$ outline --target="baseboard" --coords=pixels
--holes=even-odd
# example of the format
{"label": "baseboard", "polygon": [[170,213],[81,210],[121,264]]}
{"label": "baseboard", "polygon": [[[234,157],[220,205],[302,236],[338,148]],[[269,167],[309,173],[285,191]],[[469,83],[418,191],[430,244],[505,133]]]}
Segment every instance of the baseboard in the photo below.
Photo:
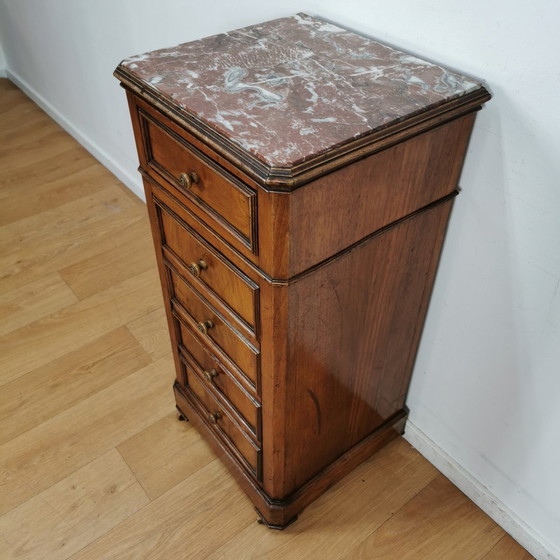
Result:
{"label": "baseboard", "polygon": [[16,85],[67,132],[101,163],[105,167],[111,172],[130,190],[141,199],[145,201],[145,197],[140,178],[136,173],[134,176],[125,169],[109,154],[96,143],[94,142],[43,97],[18,75],[9,69],[6,69],[6,77]]}
{"label": "baseboard", "polygon": [[538,560],[560,560],[560,551],[540,536],[484,486],[481,482],[477,480],[424,433],[409,420],[406,426],[404,438],[491,518]]}
{"label": "baseboard", "polygon": [[0,78],[6,78],[8,77],[7,70],[8,69],[4,68],[0,67]]}

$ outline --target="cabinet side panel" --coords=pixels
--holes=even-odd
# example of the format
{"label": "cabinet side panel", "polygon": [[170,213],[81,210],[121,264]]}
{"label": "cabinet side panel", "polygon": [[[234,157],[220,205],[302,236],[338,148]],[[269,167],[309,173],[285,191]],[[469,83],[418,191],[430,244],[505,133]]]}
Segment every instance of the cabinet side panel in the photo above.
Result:
{"label": "cabinet side panel", "polygon": [[292,195],[284,193],[268,193],[263,190],[259,190],[258,198],[259,244],[260,250],[260,269],[271,278],[280,279],[288,279],[288,260],[290,237],[289,224]]}
{"label": "cabinet side panel", "polygon": [[408,386],[415,355],[452,202],[447,201],[398,224],[294,282],[289,288],[289,334],[287,375],[291,391],[286,413],[286,472],[284,496],[288,495],[377,428],[404,405],[404,388]]}
{"label": "cabinet side panel", "polygon": [[296,190],[293,195],[290,229],[290,275],[295,275],[326,259],[381,228],[451,193],[456,188],[476,113],[470,113],[464,117],[430,130],[328,175]]}
{"label": "cabinet side panel", "polygon": [[[284,283],[273,283],[261,277],[260,282],[261,298],[260,303],[261,341],[262,422],[263,452],[263,488],[271,498],[281,498],[285,482],[285,455],[284,451],[285,433],[285,411],[289,404],[288,397],[290,393],[289,380],[286,375],[287,359],[288,286]],[[289,219],[291,194],[269,193],[262,190],[258,192],[259,227],[259,245],[261,249],[261,266],[265,273],[275,278],[286,278],[289,244]]]}
{"label": "cabinet side panel", "polygon": [[286,427],[285,421],[286,409],[291,406],[289,379],[287,375],[288,340],[287,331],[288,309],[288,287],[283,285],[274,285],[262,280],[261,285],[262,298],[261,305],[262,338],[261,343],[262,423],[263,457],[263,488],[271,498],[282,498],[285,484],[285,451]]}

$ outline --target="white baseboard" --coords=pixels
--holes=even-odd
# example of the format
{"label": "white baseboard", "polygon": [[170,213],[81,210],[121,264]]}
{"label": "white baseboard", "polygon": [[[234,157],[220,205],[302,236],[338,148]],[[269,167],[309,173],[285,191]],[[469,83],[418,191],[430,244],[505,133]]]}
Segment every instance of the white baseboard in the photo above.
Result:
{"label": "white baseboard", "polygon": [[7,70],[8,69],[4,68],[0,67],[0,78],[6,78],[8,77]]}
{"label": "white baseboard", "polygon": [[7,68],[6,76],[24,92],[40,107],[67,132],[75,139],[105,167],[110,171],[130,190],[143,201],[145,201],[145,196],[139,176],[133,176],[125,169],[109,154],[101,147],[89,138],[41,95],[19,76]]}
{"label": "white baseboard", "polygon": [[479,507],[538,560],[560,560],[560,551],[540,536],[484,486],[451,457],[414,424],[407,421],[404,438]]}

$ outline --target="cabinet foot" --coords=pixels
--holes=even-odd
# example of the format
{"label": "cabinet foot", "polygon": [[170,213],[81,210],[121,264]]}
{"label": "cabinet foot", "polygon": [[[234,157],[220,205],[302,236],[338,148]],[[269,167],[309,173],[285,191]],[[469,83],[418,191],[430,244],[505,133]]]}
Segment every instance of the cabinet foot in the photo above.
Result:
{"label": "cabinet foot", "polygon": [[176,415],[177,418],[179,422],[188,421],[188,418],[177,408]]}
{"label": "cabinet foot", "polygon": [[283,525],[272,524],[267,521],[261,514],[257,508],[255,508],[257,515],[257,523],[265,526],[270,529],[279,530],[283,530],[293,523],[297,520],[298,516],[296,515],[289,520]]}

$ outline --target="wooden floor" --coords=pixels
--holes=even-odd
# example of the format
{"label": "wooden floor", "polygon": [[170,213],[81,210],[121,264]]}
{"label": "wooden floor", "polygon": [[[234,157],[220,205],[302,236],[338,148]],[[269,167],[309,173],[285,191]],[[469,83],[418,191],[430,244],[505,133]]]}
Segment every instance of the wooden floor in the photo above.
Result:
{"label": "wooden floor", "polygon": [[0,559],[225,559],[450,559],[521,560],[530,556],[402,439],[396,440],[309,507],[285,532],[275,532],[258,525],[252,506],[190,424],[176,421],[172,391],[173,368],[145,205],[128,192],[114,177],[6,79],[0,84]]}

